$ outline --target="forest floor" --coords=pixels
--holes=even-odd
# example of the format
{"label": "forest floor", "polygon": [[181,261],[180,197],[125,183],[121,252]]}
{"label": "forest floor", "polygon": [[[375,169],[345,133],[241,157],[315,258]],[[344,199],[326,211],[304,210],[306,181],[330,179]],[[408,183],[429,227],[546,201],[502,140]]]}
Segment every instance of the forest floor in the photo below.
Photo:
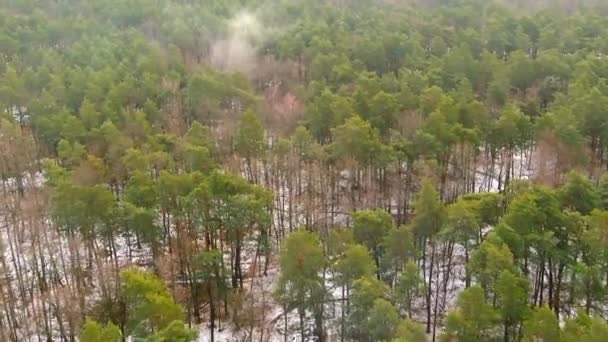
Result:
{"label": "forest floor", "polygon": [[[10,283],[30,283],[32,290],[2,287],[0,293],[3,300],[11,296],[21,297],[20,293],[30,291],[33,300],[24,302],[18,298],[15,302],[15,309],[18,319],[27,325],[32,325],[31,331],[35,331],[30,313],[35,311],[34,306],[43,307],[44,296],[62,297],[62,302],[69,306],[71,301],[70,292],[76,290],[65,272],[70,269],[70,248],[78,251],[79,241],[73,241],[58,233],[47,224],[39,227],[47,230],[42,236],[49,241],[42,250],[34,250],[29,241],[33,241],[32,232],[25,232],[21,227],[2,221],[0,225],[0,252],[4,256],[0,271],[2,278],[21,277],[24,281]],[[263,257],[256,257],[253,240],[245,249],[243,267],[246,272],[245,284],[240,298],[242,302],[238,317],[240,328],[236,328],[234,321],[222,322],[221,329],[216,328],[214,340],[222,342],[243,341],[299,341],[299,318],[294,311],[285,315],[281,306],[274,300],[273,295],[278,279],[279,272],[276,259],[270,260],[266,275],[263,274]],[[444,263],[439,266],[439,272],[432,278],[433,286],[443,290],[433,294],[433,302],[439,300],[437,320],[441,321],[444,313],[452,306],[458,293],[464,286],[464,251],[456,245],[450,265]],[[329,279],[327,289],[331,295],[325,308],[327,333],[330,341],[340,338],[342,290]],[[122,237],[117,240],[118,267],[130,265],[145,265],[151,261],[151,252],[145,248],[136,248],[135,241]],[[35,274],[43,266],[59,281],[65,284],[53,293],[40,293],[34,284]],[[515,174],[517,178],[528,179],[533,173],[533,168],[525,162],[530,157],[526,155],[516,155],[514,159]],[[485,174],[478,174],[479,190],[497,191],[498,183],[494,178]],[[418,300],[413,311],[413,318],[422,323],[426,322],[425,300]],[[207,323],[200,325],[198,342],[210,342],[210,329]],[[94,266],[90,272],[110,272],[109,258]],[[24,205],[11,202],[11,198],[4,198],[0,210],[4,211],[16,210],[15,206]],[[91,305],[96,297],[94,291],[98,284],[88,284],[94,287],[86,303]],[[42,186],[42,177],[38,174],[33,182],[36,187]],[[312,328],[312,318],[308,317],[305,323],[306,329],[310,332]],[[33,336],[22,336],[23,340],[36,341],[40,338]],[[52,307],[47,306],[47,315],[53,317],[55,313]],[[59,328],[55,318],[52,328],[59,335]],[[496,165],[495,176],[502,171]],[[45,260],[46,265],[41,265],[39,260]],[[336,217],[336,221],[343,220],[343,217]],[[479,168],[487,170],[487,165]],[[9,217],[5,211],[4,217]],[[440,330],[439,323],[436,330]]]}
{"label": "forest floor", "polygon": [[[283,341],[294,342],[302,342],[299,333],[299,318],[295,312],[289,312],[286,316],[281,305],[275,301],[272,295],[278,281],[279,271],[275,260],[271,261],[271,266],[265,276],[261,273],[259,268],[253,273],[251,272],[252,254],[245,256],[245,269],[249,269],[245,287],[245,295],[249,308],[258,312],[254,314],[256,319],[254,328],[249,330],[243,329],[236,330],[233,323],[224,324],[221,330],[215,329],[214,340],[220,342],[239,342],[244,341],[277,342]],[[441,289],[432,293],[432,303],[438,301],[436,318],[437,323],[428,336],[431,341],[434,329],[437,336],[441,334],[443,319],[449,308],[453,307],[458,294],[465,286],[466,273],[465,268],[465,250],[460,246],[455,244],[451,259],[446,255],[437,255],[441,261],[438,270],[431,280],[433,288]],[[325,307],[325,326],[329,342],[340,341],[342,289],[331,281],[331,274],[327,272],[327,290],[330,295]],[[535,167],[529,163],[530,157],[529,153],[521,153],[513,157],[514,174],[517,179],[528,179],[533,177]],[[485,172],[478,172],[477,177],[478,191],[497,191],[499,187],[499,182],[495,177],[505,171],[499,165],[495,165],[494,174],[490,175]],[[425,325],[427,320],[426,304],[424,296],[420,296],[413,304],[412,319]],[[198,342],[211,342],[209,324],[202,324],[199,330]],[[312,317],[307,317],[305,324],[307,334],[311,335],[313,324]],[[488,170],[488,165],[480,165],[479,170]],[[491,226],[483,230],[484,236],[490,231]],[[428,268],[421,276],[428,275]],[[345,219],[337,216],[336,221]],[[434,311],[431,321],[436,317]]]}

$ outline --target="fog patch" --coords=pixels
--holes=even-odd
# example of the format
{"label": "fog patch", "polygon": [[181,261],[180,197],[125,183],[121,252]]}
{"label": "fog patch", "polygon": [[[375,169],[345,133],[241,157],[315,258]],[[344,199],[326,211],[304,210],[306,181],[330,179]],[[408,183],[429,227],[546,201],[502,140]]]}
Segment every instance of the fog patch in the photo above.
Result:
{"label": "fog patch", "polygon": [[263,38],[262,27],[255,14],[247,12],[242,12],[229,21],[227,36],[223,39],[216,41],[211,48],[211,64],[219,70],[228,71],[240,72],[246,75],[252,75],[256,68],[258,59],[257,51],[255,44]]}

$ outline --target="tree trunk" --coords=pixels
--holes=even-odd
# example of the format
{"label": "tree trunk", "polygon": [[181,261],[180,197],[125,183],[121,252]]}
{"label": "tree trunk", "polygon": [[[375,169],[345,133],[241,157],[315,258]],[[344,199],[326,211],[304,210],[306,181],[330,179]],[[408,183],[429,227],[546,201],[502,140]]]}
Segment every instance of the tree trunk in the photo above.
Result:
{"label": "tree trunk", "polygon": [[210,309],[210,342],[214,342],[214,336],[216,313],[214,296],[213,295],[210,284],[208,284],[207,287],[207,291],[209,299]]}
{"label": "tree trunk", "polygon": [[431,333],[431,324],[432,312],[431,308],[432,286],[432,278],[434,265],[435,251],[435,242],[430,240],[432,250],[431,251],[431,256],[429,270],[426,298],[426,307],[427,315],[426,330],[427,334]]}

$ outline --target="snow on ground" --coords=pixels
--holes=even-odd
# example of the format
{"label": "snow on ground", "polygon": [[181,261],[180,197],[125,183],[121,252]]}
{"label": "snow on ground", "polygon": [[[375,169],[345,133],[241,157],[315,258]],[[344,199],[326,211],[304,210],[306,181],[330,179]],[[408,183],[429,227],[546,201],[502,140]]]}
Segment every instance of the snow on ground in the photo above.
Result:
{"label": "snow on ground", "polygon": [[[477,167],[475,183],[476,183],[476,191],[481,192],[497,192],[501,186],[504,186],[505,172],[507,160],[502,160],[494,164],[493,168],[490,160],[483,160]],[[530,157],[535,154],[535,151],[519,151],[514,154],[512,162],[514,179],[530,179],[534,177],[535,171],[535,166],[531,161],[535,159]]]}
{"label": "snow on ground", "polygon": [[[458,295],[465,287],[466,272],[465,267],[465,252],[463,247],[455,244],[451,263],[448,268],[447,259],[442,253],[438,246],[438,264],[435,269],[435,274],[431,280],[431,284],[435,290],[432,295],[432,302],[439,301],[437,318],[436,335],[440,335],[443,328],[443,321],[448,311],[454,307]],[[262,329],[256,329],[251,340],[272,342],[279,341],[301,342],[299,334],[299,319],[295,312],[290,312],[286,316],[289,333],[286,340],[284,334],[285,316],[281,307],[271,297],[267,317],[263,320]],[[330,297],[325,308],[325,326],[329,341],[339,340],[342,296],[341,288],[334,283],[328,273],[327,287]],[[477,191],[499,191],[500,177],[504,183],[504,165],[497,163],[491,172],[484,171],[490,169],[490,165],[479,165],[476,177]],[[529,179],[534,176],[535,168],[530,162],[530,151],[524,151],[514,154],[513,159],[513,173],[516,179]],[[255,284],[251,289],[253,298],[261,298],[260,293],[261,289],[273,289],[279,274],[276,268],[269,272],[268,277],[256,278]],[[224,342],[233,342],[249,340],[250,336],[243,332],[236,332],[228,326],[223,331],[216,331],[215,341]],[[421,324],[426,324],[426,301],[423,293],[413,303],[413,319]],[[209,326],[203,325],[200,329],[199,342],[211,341],[209,335]],[[306,317],[306,328],[309,334],[312,329],[312,317]],[[338,222],[348,222],[348,215],[342,214],[334,220]],[[283,196],[281,203],[286,203],[285,198],[288,190],[283,189],[278,196]],[[484,227],[483,236],[487,235],[492,227]],[[421,275],[426,274],[428,280],[429,264]],[[296,221],[304,220],[299,216]],[[299,212],[299,208],[295,208],[294,212]],[[429,339],[433,338],[431,332]],[[248,285],[252,281],[248,279]],[[264,335],[260,335],[263,329]]]}
{"label": "snow on ground", "polygon": [[[280,321],[283,311],[280,305],[273,300],[272,293],[276,287],[276,283],[278,279],[278,270],[275,264],[267,270],[267,275],[260,274],[258,270],[253,271],[253,267],[247,269],[251,270],[248,278],[244,280],[244,295],[245,299],[243,304],[242,313],[250,316],[250,326],[243,326],[237,332],[232,321],[221,322],[222,330],[217,327],[214,331],[214,340],[221,342],[234,342],[246,340],[263,341],[278,341],[283,339],[277,326]],[[202,342],[211,341],[209,322],[206,322],[199,327],[199,335],[197,341]],[[249,265],[253,265],[252,260]]]}
{"label": "snow on ground", "polygon": [[[56,310],[48,304],[56,301],[66,308],[74,305],[72,291],[77,291],[69,271],[71,266],[70,251],[83,242],[69,238],[62,234],[58,234],[48,221],[42,222],[37,229],[45,229],[43,249],[35,250],[31,242],[31,226],[12,227],[7,221],[0,221],[0,248],[6,264],[6,269],[0,269],[0,280],[22,278],[34,291],[25,291],[27,300],[23,303],[20,298],[15,298],[17,318],[26,333],[19,338],[24,341],[44,340],[43,335],[39,338],[32,333],[36,328],[33,322],[32,311],[45,305],[56,339],[59,340],[59,327],[56,317]],[[262,341],[284,341],[285,317],[289,331],[287,341],[299,341],[299,319],[294,311],[284,315],[282,307],[271,298],[278,278],[278,268],[272,263],[267,275],[262,275],[263,257],[256,258],[255,242],[251,240],[246,243],[243,253],[243,270],[246,274],[244,310],[253,309],[253,329],[242,328],[237,332],[231,322],[222,322],[222,329],[215,330],[215,341],[226,342],[249,340]],[[439,310],[443,313],[453,305],[459,291],[464,288],[464,250],[456,245],[453,256],[453,263],[445,294],[441,290],[433,295],[433,300],[439,300]],[[136,248],[134,240],[120,235],[116,240],[120,268],[132,264],[147,264],[151,259],[150,250],[144,246],[140,249]],[[326,307],[326,327],[330,336],[339,336],[341,312],[341,289],[328,279],[328,290],[332,297]],[[476,182],[479,191],[497,191],[499,187],[498,175],[505,166],[495,165],[493,172],[481,172],[490,169],[489,165],[479,165]],[[530,156],[526,153],[517,153],[513,159],[515,177],[526,179],[532,177],[534,170],[529,164]],[[35,274],[44,266],[55,281],[60,283],[53,292],[41,292],[34,283],[36,278]],[[289,211],[288,202],[289,190],[283,185],[275,198],[275,207],[282,207],[283,216]],[[426,320],[424,295],[414,303],[414,319],[424,324]],[[446,271],[447,265],[440,263],[438,275],[432,279],[433,286],[442,290],[448,275]],[[9,212],[17,205],[4,198],[0,204],[0,220],[10,216]],[[297,204],[293,209],[292,225],[297,226],[304,222],[303,208]],[[199,327],[198,342],[210,341],[210,332],[207,323]],[[44,180],[40,173],[24,181],[26,186],[40,186]],[[346,223],[349,219],[348,214],[338,213],[333,218],[333,222]],[[18,297],[23,290],[14,285],[17,281],[11,281],[13,295]],[[281,218],[277,209],[274,218],[275,228]],[[312,319],[308,316],[306,324],[308,330],[312,330]],[[5,286],[0,292],[4,299],[9,295]],[[91,293],[87,305],[96,300],[96,295]],[[109,267],[107,258],[100,263],[102,268]],[[96,264],[90,272],[100,272]],[[90,287],[97,288],[97,284],[89,284]],[[41,259],[45,259],[45,266],[40,263]]]}

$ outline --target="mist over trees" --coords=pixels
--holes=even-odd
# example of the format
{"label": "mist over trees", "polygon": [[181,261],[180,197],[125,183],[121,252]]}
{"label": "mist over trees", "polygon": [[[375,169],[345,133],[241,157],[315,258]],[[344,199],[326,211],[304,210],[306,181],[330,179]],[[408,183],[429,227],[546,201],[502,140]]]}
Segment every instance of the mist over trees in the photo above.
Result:
{"label": "mist over trees", "polygon": [[0,7],[0,341],[139,341],[162,342],[213,341],[447,341],[603,341],[608,339],[607,309],[608,261],[608,9],[607,1],[367,0],[129,0],[63,1],[4,0]]}

